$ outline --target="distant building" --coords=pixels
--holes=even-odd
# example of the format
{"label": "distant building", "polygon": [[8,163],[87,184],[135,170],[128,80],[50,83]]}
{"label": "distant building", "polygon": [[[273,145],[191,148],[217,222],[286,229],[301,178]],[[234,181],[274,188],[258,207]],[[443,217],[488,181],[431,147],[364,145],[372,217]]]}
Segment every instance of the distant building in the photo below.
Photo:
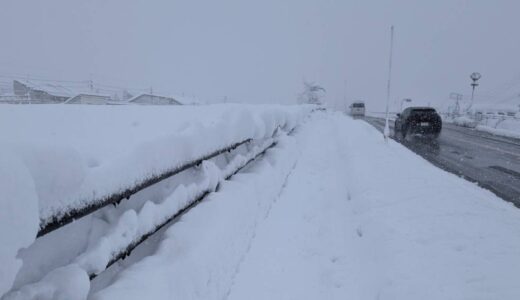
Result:
{"label": "distant building", "polygon": [[70,98],[65,102],[63,103],[68,104],[84,104],[99,105],[103,105],[108,104],[112,102],[110,96],[94,94],[89,94],[83,93],[77,95]]}
{"label": "distant building", "polygon": [[26,99],[27,102],[32,103],[62,103],[68,100],[74,93],[70,90],[62,86],[52,83],[36,83],[29,81],[13,80],[13,93],[21,99]]}
{"label": "distant building", "polygon": [[129,104],[150,105],[181,105],[183,104],[171,97],[161,96],[149,94],[142,94],[133,98],[128,101]]}

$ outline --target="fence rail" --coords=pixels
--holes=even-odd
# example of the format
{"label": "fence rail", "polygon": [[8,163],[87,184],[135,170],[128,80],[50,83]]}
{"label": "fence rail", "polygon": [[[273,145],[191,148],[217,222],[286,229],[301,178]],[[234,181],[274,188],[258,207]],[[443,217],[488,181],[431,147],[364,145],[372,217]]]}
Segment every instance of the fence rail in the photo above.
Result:
{"label": "fence rail", "polygon": [[37,237],[43,236],[72,222],[111,204],[117,204],[124,199],[128,199],[133,195],[142,190],[163,180],[173,176],[202,163],[203,161],[211,159],[226,152],[233,150],[242,145],[251,141],[251,139],[247,139],[242,141],[218,150],[197,159],[188,162],[180,166],[171,169],[161,174],[145,179],[138,183],[122,191],[114,193],[111,195],[97,200],[93,200],[90,205],[80,208],[71,209],[65,213],[52,217],[50,222],[41,225]]}

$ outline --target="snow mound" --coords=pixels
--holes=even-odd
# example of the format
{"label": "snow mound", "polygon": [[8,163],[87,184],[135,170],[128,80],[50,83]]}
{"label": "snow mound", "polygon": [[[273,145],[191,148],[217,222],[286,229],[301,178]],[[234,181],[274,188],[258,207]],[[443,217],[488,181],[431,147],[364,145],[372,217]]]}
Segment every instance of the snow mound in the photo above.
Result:
{"label": "snow mound", "polygon": [[[45,225],[54,217],[63,215],[72,210],[87,207],[111,195],[221,149],[248,140],[269,140],[276,131],[290,131],[315,108],[311,106],[250,105],[228,104],[191,107],[178,106],[166,107],[41,105],[33,106],[4,105],[0,113],[0,134],[3,138],[0,153],[0,187],[2,194],[0,205],[0,279],[0,296],[11,289],[16,276],[21,267],[21,261],[17,257],[18,251],[30,245],[34,240],[39,228]],[[184,203],[178,199],[190,199],[202,190],[211,190],[230,172],[250,158],[246,155],[237,157],[225,170],[215,170],[210,163],[202,164],[208,175],[204,181],[198,185],[181,186],[172,197],[176,200],[160,204],[148,203],[139,211],[128,211],[114,227],[110,237],[96,244],[77,260],[78,266],[89,273],[101,271],[117,249],[113,245],[121,247],[155,226]],[[41,284],[50,278],[56,282],[58,274],[69,274],[63,270],[37,283],[19,289],[16,295],[53,298],[62,292],[62,286],[55,284],[56,289],[47,292]]]}
{"label": "snow mound", "polygon": [[18,250],[30,245],[36,236],[38,229],[38,203],[36,190],[29,170],[20,157],[13,151],[7,150],[7,146],[0,144],[0,189],[1,193],[0,208],[0,295],[9,290],[22,263],[17,257]]}
{"label": "snow mound", "polygon": [[35,184],[38,201],[40,225],[45,226],[55,217],[60,217],[72,210],[85,208],[148,179],[173,169],[187,162],[248,139],[258,139],[270,137],[277,128],[283,129],[291,128],[312,110],[313,106],[250,105],[226,104],[205,106],[140,107],[132,106],[77,106],[57,105],[27,106],[5,105],[0,113],[0,134],[6,142],[19,152]]}
{"label": "snow mound", "polygon": [[520,119],[508,119],[504,120],[500,120],[496,121],[494,125],[488,124],[482,124],[477,126],[476,129],[490,133],[496,135],[504,136],[512,138],[520,139]]}
{"label": "snow mound", "polygon": [[122,272],[113,284],[93,295],[92,299],[223,299],[228,293],[240,264],[249,247],[258,223],[265,217],[274,201],[278,198],[286,178],[294,166],[298,151],[293,137],[286,137],[279,142],[275,148],[268,150],[262,160],[258,161],[245,172],[235,175],[231,181],[224,182],[218,192],[212,194],[195,209],[186,214],[173,226],[166,231],[164,238],[155,254],[140,261]]}
{"label": "snow mound", "polygon": [[452,123],[459,126],[471,128],[475,128],[477,125],[479,123],[466,116],[459,116],[461,117],[457,117],[453,118]]}
{"label": "snow mound", "polygon": [[87,298],[88,293],[90,286],[89,278],[85,271],[74,265],[59,268],[48,274],[40,281],[34,284],[28,285],[19,290],[2,297],[2,300],[25,300],[29,299],[48,300],[83,300]]}

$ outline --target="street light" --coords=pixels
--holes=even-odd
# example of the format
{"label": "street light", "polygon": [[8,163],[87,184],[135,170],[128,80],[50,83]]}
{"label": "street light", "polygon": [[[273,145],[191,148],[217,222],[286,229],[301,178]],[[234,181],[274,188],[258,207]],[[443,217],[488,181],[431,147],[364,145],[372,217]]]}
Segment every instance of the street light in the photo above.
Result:
{"label": "street light", "polygon": [[401,102],[401,106],[400,110],[402,113],[403,107],[404,102],[412,102],[412,99],[408,98],[404,98],[404,100],[403,98]]}
{"label": "street light", "polygon": [[392,66],[393,48],[394,30],[394,26],[392,25],[390,29],[390,47],[389,64],[388,75],[387,90],[386,109],[385,126],[383,132],[383,134],[385,142],[386,142],[388,138],[390,133],[389,124],[389,104],[390,98],[391,84]]}

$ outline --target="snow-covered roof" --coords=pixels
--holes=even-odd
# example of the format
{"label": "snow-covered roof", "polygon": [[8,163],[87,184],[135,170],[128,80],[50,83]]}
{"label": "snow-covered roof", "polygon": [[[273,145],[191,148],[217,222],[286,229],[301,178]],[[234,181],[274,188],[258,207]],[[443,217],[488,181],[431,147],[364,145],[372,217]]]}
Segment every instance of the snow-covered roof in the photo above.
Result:
{"label": "snow-covered roof", "polygon": [[108,101],[109,99],[110,101],[111,97],[110,95],[91,93],[81,93],[71,97],[63,103],[67,104],[79,97],[86,96],[88,96],[102,98]]}
{"label": "snow-covered roof", "polygon": [[43,81],[31,80],[20,80],[16,80],[16,82],[20,83],[33,90],[43,91],[54,96],[65,97],[71,97],[80,93],[80,92],[67,87],[65,87],[54,82]]}
{"label": "snow-covered roof", "polygon": [[142,94],[140,94],[128,100],[128,103],[132,103],[136,101],[138,99],[142,97],[148,96],[151,97],[156,98],[167,99],[177,103],[178,104],[182,104],[181,102],[174,98],[173,97],[156,95],[144,93]]}

